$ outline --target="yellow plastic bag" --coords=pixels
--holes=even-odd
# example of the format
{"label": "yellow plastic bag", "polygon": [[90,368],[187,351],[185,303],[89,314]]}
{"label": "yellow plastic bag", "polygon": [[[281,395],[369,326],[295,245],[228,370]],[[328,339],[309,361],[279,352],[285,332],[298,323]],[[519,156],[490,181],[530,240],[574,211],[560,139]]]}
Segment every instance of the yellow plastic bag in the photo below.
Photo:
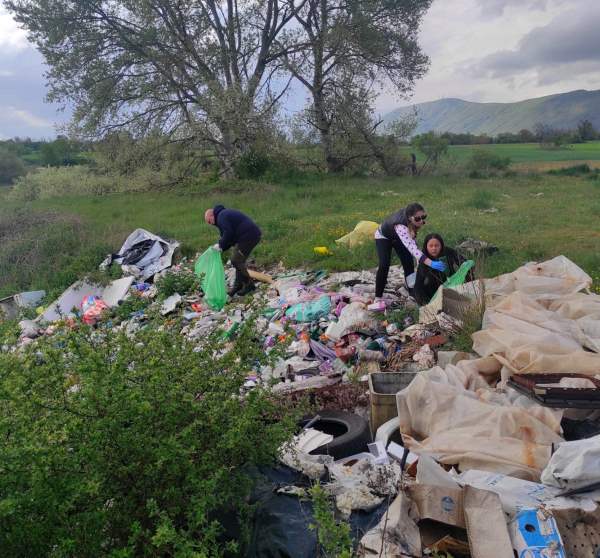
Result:
{"label": "yellow plastic bag", "polygon": [[325,246],[318,246],[313,248],[314,253],[317,255],[323,256],[327,256],[332,255],[332,252]]}
{"label": "yellow plastic bag", "polygon": [[361,244],[366,241],[373,239],[375,233],[379,226],[379,224],[371,221],[359,221],[353,231],[336,240],[335,242],[346,246],[349,248],[353,248]]}

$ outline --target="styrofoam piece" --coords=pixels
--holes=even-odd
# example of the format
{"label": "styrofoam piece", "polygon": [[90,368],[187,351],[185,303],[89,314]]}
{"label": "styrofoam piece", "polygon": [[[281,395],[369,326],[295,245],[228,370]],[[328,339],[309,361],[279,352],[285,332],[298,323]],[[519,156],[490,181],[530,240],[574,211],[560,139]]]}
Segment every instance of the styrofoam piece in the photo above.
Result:
{"label": "styrofoam piece", "polygon": [[104,288],[101,297],[103,300],[110,308],[118,305],[120,301],[124,300],[127,296],[130,288],[134,280],[134,277],[126,277],[112,281],[109,285]]}

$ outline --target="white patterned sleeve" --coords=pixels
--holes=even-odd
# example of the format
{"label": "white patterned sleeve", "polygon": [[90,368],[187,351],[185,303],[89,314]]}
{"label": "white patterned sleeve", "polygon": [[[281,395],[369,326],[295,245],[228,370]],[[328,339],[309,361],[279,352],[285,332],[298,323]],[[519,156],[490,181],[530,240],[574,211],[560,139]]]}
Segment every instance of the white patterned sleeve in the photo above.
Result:
{"label": "white patterned sleeve", "polygon": [[418,247],[415,241],[410,234],[408,227],[400,224],[395,226],[395,230],[402,243],[415,258],[420,262],[425,259],[425,255],[423,253]]}

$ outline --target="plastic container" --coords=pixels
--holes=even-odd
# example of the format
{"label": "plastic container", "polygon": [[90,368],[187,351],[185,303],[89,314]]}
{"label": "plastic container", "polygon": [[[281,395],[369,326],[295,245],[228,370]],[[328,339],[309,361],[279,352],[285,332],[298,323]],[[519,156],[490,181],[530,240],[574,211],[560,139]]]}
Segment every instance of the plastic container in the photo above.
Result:
{"label": "plastic container", "polygon": [[408,386],[417,374],[409,372],[377,372],[369,375],[369,386],[371,405],[371,415],[370,422],[372,434],[375,434],[379,426],[398,416],[396,398],[396,394]]}

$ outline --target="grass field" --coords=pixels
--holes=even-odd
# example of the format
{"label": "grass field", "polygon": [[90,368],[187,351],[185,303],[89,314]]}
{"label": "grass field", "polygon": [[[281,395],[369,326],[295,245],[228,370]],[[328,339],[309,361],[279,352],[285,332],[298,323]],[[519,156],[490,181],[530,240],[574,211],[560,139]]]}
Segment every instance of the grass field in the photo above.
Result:
{"label": "grass field", "polygon": [[[600,141],[575,144],[558,149],[540,147],[539,143],[515,144],[463,145],[449,145],[447,159],[451,162],[455,162],[459,164],[466,163],[471,157],[475,150],[486,150],[503,157],[510,157],[513,168],[522,170],[543,171],[580,163],[587,163],[591,166],[600,167]],[[417,153],[419,164],[424,160],[424,156]],[[406,148],[406,154],[410,153],[412,149]]]}
{"label": "grass field", "polygon": [[[94,270],[104,254],[118,249],[127,235],[138,226],[177,239],[182,243],[182,254],[191,256],[217,240],[218,231],[202,223],[204,209],[218,202],[246,211],[256,219],[263,229],[264,239],[256,252],[257,263],[263,267],[281,261],[287,266],[307,266],[331,269],[360,269],[376,266],[376,260],[372,242],[352,252],[335,246],[334,240],[352,229],[358,220],[381,221],[388,213],[412,201],[420,201],[426,206],[429,218],[426,230],[440,232],[452,245],[465,237],[477,237],[500,246],[500,253],[488,262],[488,275],[511,270],[526,261],[544,259],[563,253],[595,275],[600,274],[600,181],[585,178],[542,175],[518,175],[513,177],[483,180],[474,180],[455,177],[431,177],[387,179],[307,177],[276,184],[235,182],[228,186],[199,187],[195,192],[173,191],[160,193],[118,194],[94,197],[63,197],[23,204],[1,203],[0,213],[0,295],[31,287],[39,287],[59,291],[86,271]],[[313,254],[313,246],[331,246],[334,256],[320,257]]]}

